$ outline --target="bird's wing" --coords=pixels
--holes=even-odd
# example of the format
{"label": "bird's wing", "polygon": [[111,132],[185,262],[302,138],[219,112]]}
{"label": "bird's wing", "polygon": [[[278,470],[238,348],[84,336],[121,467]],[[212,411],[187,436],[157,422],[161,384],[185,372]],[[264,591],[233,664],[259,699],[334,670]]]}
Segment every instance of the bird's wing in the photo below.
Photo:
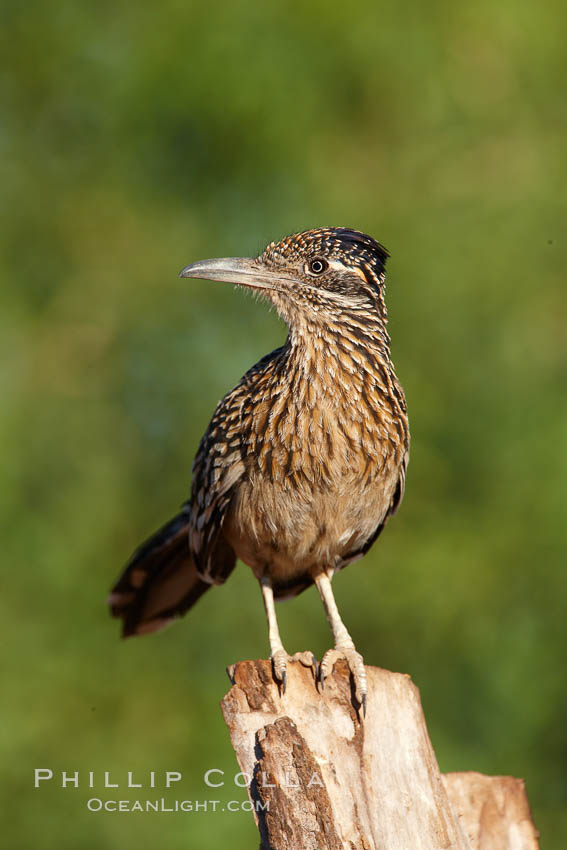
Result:
{"label": "bird's wing", "polygon": [[396,488],[394,492],[386,518],[391,515],[395,514],[401,503],[404,495],[407,467],[409,459],[409,452],[407,449],[404,453],[399,471],[399,476]]}
{"label": "bird's wing", "polygon": [[246,474],[245,460],[248,448],[243,420],[243,411],[259,381],[261,382],[274,358],[279,355],[282,349],[278,349],[263,358],[245,374],[237,386],[220,401],[199,446],[194,462],[191,497],[189,503],[191,519],[190,548],[199,573],[204,580],[215,583],[223,583],[232,570],[236,559],[234,551],[224,536],[223,525],[240,483]]}
{"label": "bird's wing", "polygon": [[406,474],[409,457],[407,449],[403,455],[399,471],[398,479],[392,497],[390,504],[383,519],[379,522],[374,531],[362,547],[357,548],[356,550],[345,557],[342,566],[345,566],[353,561],[357,560],[367,553],[376,541],[383,529],[388,519],[391,515],[395,514],[400,505],[404,495]]}
{"label": "bird's wing", "polygon": [[222,583],[232,571],[236,559],[235,554],[223,535],[223,525],[238,484],[246,470],[241,456],[240,437],[240,400],[231,392],[219,404],[208,428],[200,443],[193,466],[192,495],[189,503],[191,519],[190,546],[195,563],[200,574],[205,580],[216,583]]}

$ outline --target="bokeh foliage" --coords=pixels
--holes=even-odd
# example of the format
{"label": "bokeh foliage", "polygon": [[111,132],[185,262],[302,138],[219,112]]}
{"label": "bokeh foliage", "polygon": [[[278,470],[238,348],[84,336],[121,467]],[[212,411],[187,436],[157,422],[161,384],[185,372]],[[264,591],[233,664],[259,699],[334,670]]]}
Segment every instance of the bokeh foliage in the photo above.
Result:
{"label": "bokeh foliage", "polygon": [[[215,402],[257,358],[280,343],[286,331],[265,306],[226,286],[176,279],[178,268],[201,257],[257,253],[266,241],[312,225],[347,224],[372,233],[391,249],[388,296],[394,359],[409,400],[413,441],[405,504],[370,555],[335,581],[339,605],[367,662],[410,673],[419,686],[442,770],[472,769],[525,776],[544,850],[561,850],[567,845],[567,695],[565,655],[566,328],[564,4],[522,0],[457,4],[445,0],[346,4],[331,0],[304,3],[72,2],[20,4],[6,0],[0,29],[1,330],[2,543],[3,793],[6,799],[5,847],[75,848],[256,846],[251,814],[90,814],[84,804],[93,791],[32,787],[32,768],[124,773],[181,769],[185,777],[178,798],[211,799],[201,776],[210,766],[237,772],[217,703],[229,684],[222,667],[236,659],[266,655],[267,639],[259,591],[247,569],[239,568],[227,586],[205,597],[187,620],[157,636],[121,643],[103,599],[130,550],[187,496],[191,459]],[[279,609],[288,649],[311,648],[320,656],[330,641],[323,613],[313,590]],[[244,793],[228,785],[211,797],[244,799]]]}

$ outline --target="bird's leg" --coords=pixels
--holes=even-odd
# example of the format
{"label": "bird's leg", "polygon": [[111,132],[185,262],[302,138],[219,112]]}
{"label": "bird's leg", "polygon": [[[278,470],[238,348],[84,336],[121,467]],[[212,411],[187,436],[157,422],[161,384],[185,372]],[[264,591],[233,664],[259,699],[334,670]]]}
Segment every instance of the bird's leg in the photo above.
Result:
{"label": "bird's leg", "polygon": [[283,691],[285,694],[287,674],[286,672],[288,656],[284,648],[280,637],[275,608],[272,585],[270,579],[264,575],[260,581],[265,609],[268,622],[268,632],[270,647],[270,652],[274,675],[277,681],[281,683]]}
{"label": "bird's leg", "polygon": [[[269,577],[263,576],[260,580],[264,604],[268,622],[268,632],[270,647],[270,652],[274,676],[277,682],[281,684],[283,693],[285,693],[287,682],[287,663],[290,658],[283,646],[280,635],[277,620],[272,585]],[[304,666],[311,667],[317,680],[319,671],[317,660],[311,652],[301,652],[292,656],[290,660],[299,660]]]}
{"label": "bird's leg", "polygon": [[356,698],[366,714],[366,697],[367,691],[366,674],[362,656],[356,651],[354,643],[341,618],[334,597],[330,579],[327,573],[323,572],[316,576],[315,580],[332,632],[335,644],[334,649],[328,650],[321,661],[319,678],[323,687],[325,678],[332,672],[335,661],[342,657],[346,659],[354,681]]}

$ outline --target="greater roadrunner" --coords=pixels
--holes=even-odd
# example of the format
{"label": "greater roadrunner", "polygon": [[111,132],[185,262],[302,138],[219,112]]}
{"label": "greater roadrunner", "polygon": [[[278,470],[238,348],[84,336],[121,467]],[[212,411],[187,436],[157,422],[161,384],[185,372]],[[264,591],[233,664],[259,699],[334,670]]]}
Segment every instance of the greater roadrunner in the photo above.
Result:
{"label": "greater roadrunner", "polygon": [[260,360],[219,403],[194,459],[191,497],[178,514],[134,553],[108,599],[114,615],[123,618],[123,636],[153,632],[187,611],[207,589],[228,579],[238,557],[249,566],[260,583],[268,621],[273,674],[284,690],[288,657],[280,638],[273,600],[294,596],[315,582],[327,615],[336,645],[324,655],[320,667],[310,653],[298,653],[301,662],[313,665],[322,685],[337,658],[345,657],[353,676],[357,701],[365,707],[366,689],[364,663],[340,617],[331,588],[331,578],[340,569],[366,553],[402,500],[409,443],[405,398],[391,362],[384,289],[387,250],[370,236],[347,228],[325,228],[299,233],[269,245],[258,258],[228,258],[199,261],[183,269],[179,276],[229,282],[256,290],[274,305],[290,330],[285,344]]}

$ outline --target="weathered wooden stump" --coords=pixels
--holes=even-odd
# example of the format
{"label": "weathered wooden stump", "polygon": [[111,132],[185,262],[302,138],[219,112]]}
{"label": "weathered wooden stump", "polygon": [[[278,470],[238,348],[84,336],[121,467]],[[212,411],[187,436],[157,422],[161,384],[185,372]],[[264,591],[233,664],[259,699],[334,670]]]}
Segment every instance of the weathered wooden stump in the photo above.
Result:
{"label": "weathered wooden stump", "polygon": [[311,670],[298,662],[289,664],[286,694],[281,694],[273,680],[270,661],[245,661],[229,669],[233,686],[220,704],[241,770],[250,777],[249,791],[260,833],[262,850],[416,850],[537,850],[538,843],[522,781],[509,777],[486,777],[474,772],[441,775],[428,734],[418,691],[408,676],[368,666],[368,711],[362,720],[354,708],[348,668],[339,661],[323,692],[318,694]]}

